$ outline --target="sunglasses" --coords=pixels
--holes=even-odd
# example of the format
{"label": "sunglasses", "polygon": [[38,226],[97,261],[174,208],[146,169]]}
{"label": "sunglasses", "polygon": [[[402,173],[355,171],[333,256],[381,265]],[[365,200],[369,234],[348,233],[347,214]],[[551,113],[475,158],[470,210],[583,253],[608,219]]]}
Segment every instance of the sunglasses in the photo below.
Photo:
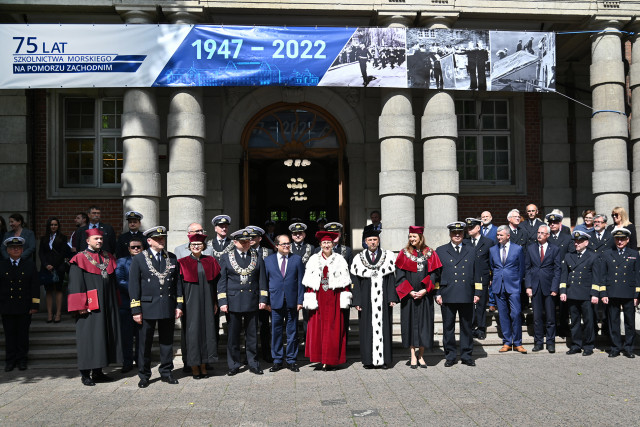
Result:
{"label": "sunglasses", "polygon": [[612,215],[612,217],[616,218],[620,215],[616,213],[612,213],[611,217]]}
{"label": "sunglasses", "polygon": [[130,246],[130,249],[142,249],[142,246],[140,245],[136,245],[134,246]]}

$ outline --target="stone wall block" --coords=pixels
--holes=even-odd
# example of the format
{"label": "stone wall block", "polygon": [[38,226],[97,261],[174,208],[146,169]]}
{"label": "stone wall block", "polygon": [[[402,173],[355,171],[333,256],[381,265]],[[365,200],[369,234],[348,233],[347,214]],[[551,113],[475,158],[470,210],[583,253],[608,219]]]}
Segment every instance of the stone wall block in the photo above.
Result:
{"label": "stone wall block", "polygon": [[0,116],[0,144],[22,143],[26,141],[26,116]]}
{"label": "stone wall block", "polygon": [[619,60],[615,61],[597,62],[590,65],[590,83],[591,87],[603,84],[608,84],[612,83],[624,86],[625,82],[624,67],[623,63]]}
{"label": "stone wall block", "polygon": [[425,141],[423,145],[423,165],[425,171],[438,170],[457,170],[455,140],[448,138],[433,138]]}
{"label": "stone wall block", "polygon": [[378,134],[380,139],[393,138],[405,138],[413,140],[415,137],[415,119],[413,115],[380,115],[378,122],[379,129]]}
{"label": "stone wall block", "polygon": [[623,170],[627,170],[627,145],[625,139],[604,139],[596,141],[593,149],[595,162],[594,163],[594,171],[610,170],[614,169]]}
{"label": "stone wall block", "polygon": [[627,170],[604,170],[600,171],[594,171],[592,174],[592,188],[593,194],[616,193],[628,193],[630,190],[630,172]]}
{"label": "stone wall block", "polygon": [[[0,191],[0,205],[4,211],[11,212],[21,212],[25,213],[28,209],[28,195],[26,191]],[[5,221],[8,221],[8,217],[5,217]]]}
{"label": "stone wall block", "polygon": [[171,171],[167,173],[167,197],[182,196],[204,197],[206,194],[206,173],[197,171]]}
{"label": "stone wall block", "polygon": [[592,141],[607,138],[620,138],[625,139],[629,136],[627,124],[627,120],[626,115],[609,112],[602,112],[595,115],[591,120],[591,135]]}
{"label": "stone wall block", "polygon": [[122,193],[123,197],[145,197],[161,197],[161,177],[159,173],[143,172],[123,172],[121,177],[122,183]]}
{"label": "stone wall block", "polygon": [[[380,196],[386,196],[396,194],[411,195],[415,195],[416,191],[416,179],[414,171],[381,171],[379,177],[379,192]],[[394,209],[393,212],[397,212]]]}
{"label": "stone wall block", "polygon": [[19,96],[7,96],[3,90],[0,96],[0,116],[23,116],[27,114],[27,109],[26,96],[23,95]]}
{"label": "stone wall block", "polygon": [[136,112],[128,112],[122,114],[122,138],[129,138],[133,137],[144,138],[151,138],[157,140],[160,138],[160,126],[159,117],[155,114],[151,114]]}
{"label": "stone wall block", "polygon": [[459,176],[457,170],[429,170],[422,173],[422,194],[425,195],[448,194],[458,194],[459,190]]}
{"label": "stone wall block", "polygon": [[599,195],[595,199],[595,203],[594,203],[596,212],[602,212],[606,213],[609,218],[611,211],[614,207],[623,207],[629,213],[629,199],[627,194],[617,193],[608,193]]}
{"label": "stone wall block", "polygon": [[[28,152],[24,143],[18,143],[17,141],[14,143],[6,143],[1,146],[2,151],[2,155],[0,155],[0,164],[28,163]],[[4,178],[5,174],[0,174]]]}
{"label": "stone wall block", "polygon": [[[457,130],[457,122],[455,118],[454,110],[450,111],[450,112],[442,114],[431,114],[422,116],[421,123],[421,138],[423,141],[430,138],[445,137],[457,139],[458,135]],[[452,113],[453,115],[453,121],[452,118]]]}
{"label": "stone wall block", "polygon": [[123,143],[123,147],[125,163],[125,168],[123,172],[158,172],[158,162],[153,160],[158,159],[158,145],[156,141],[152,139],[140,138],[126,138]]}
{"label": "stone wall block", "polygon": [[570,162],[570,147],[568,143],[547,143],[545,142],[542,146],[542,158],[543,162]]}
{"label": "stone wall block", "polygon": [[204,139],[206,135],[205,126],[205,118],[204,114],[199,113],[181,112],[179,113],[169,113],[167,120],[167,134],[168,138],[181,137],[192,137]]}
{"label": "stone wall block", "polygon": [[199,139],[182,137],[184,138],[171,138],[169,146],[169,162],[170,170],[204,170],[204,143]]}
{"label": "stone wall block", "polygon": [[397,170],[412,170],[413,166],[412,162],[414,149],[412,141],[402,138],[390,138],[382,141],[380,145],[380,167],[382,171]]}

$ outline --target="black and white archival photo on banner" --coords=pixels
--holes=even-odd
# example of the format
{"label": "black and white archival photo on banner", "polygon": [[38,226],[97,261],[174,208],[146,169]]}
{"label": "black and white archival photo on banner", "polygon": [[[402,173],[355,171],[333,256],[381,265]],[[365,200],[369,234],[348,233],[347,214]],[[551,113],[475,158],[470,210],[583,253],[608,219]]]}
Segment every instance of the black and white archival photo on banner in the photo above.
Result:
{"label": "black and white archival photo on banner", "polygon": [[320,81],[319,86],[400,87],[406,87],[407,73],[405,28],[365,28],[361,27],[356,30],[353,35]]}
{"label": "black and white archival photo on banner", "polygon": [[555,90],[555,57],[556,46],[554,33],[534,32],[490,31],[491,59],[491,84],[494,91],[516,91],[529,92],[551,90]]}
{"label": "black and white archival photo on banner", "polygon": [[416,29],[407,29],[408,86],[414,88],[472,90],[487,90],[487,84],[489,52],[489,36],[488,31],[483,31],[459,29],[452,30],[446,29]]}

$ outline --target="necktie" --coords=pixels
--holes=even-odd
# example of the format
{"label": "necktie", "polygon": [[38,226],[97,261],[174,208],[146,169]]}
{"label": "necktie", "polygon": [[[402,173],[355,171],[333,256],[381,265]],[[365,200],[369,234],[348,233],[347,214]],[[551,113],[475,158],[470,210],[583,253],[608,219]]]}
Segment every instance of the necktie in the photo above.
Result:
{"label": "necktie", "polygon": [[506,245],[502,246],[502,258],[501,260],[503,265],[505,264],[506,260]]}
{"label": "necktie", "polygon": [[281,269],[281,273],[283,277],[285,276],[286,266],[286,257],[282,257]]}
{"label": "necktie", "polygon": [[484,235],[486,236],[488,232],[488,227],[484,227],[483,230],[483,235]]}
{"label": "necktie", "polygon": [[473,246],[477,245],[476,244],[476,240],[477,239],[473,238],[471,240]]}
{"label": "necktie", "polygon": [[162,254],[158,253],[156,255],[156,259],[159,264],[160,264],[162,260],[161,255]]}
{"label": "necktie", "polygon": [[624,251],[623,250],[619,250],[618,252],[621,257],[624,253]]}
{"label": "necktie", "polygon": [[90,226],[90,229],[94,229],[95,227],[94,223],[93,225],[92,223]]}
{"label": "necktie", "polygon": [[598,233],[598,240],[600,241],[602,238],[602,233]]}
{"label": "necktie", "polygon": [[455,249],[458,254],[460,253],[460,248],[459,246],[455,246]]}
{"label": "necktie", "polygon": [[372,252],[371,255],[371,262],[374,263],[375,263],[376,256],[375,252]]}
{"label": "necktie", "polygon": [[13,261],[13,266],[16,267],[18,266],[18,261],[16,260]]}
{"label": "necktie", "polygon": [[582,255],[582,253],[578,253],[578,259],[580,259]]}
{"label": "necktie", "polygon": [[517,235],[517,229],[514,229],[512,230],[515,235]]}
{"label": "necktie", "polygon": [[542,244],[540,247],[540,262],[542,263],[544,259],[544,247]]}
{"label": "necktie", "polygon": [[246,254],[245,252],[241,252],[241,256],[242,260],[245,260],[246,258]]}
{"label": "necktie", "polygon": [[296,249],[299,253],[300,252],[302,248],[301,249],[301,245],[296,245]]}

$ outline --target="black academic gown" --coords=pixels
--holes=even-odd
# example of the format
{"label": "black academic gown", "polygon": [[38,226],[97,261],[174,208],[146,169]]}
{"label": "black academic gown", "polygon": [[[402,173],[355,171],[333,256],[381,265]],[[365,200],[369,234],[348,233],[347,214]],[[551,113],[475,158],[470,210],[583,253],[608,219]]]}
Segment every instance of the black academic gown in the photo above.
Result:
{"label": "black academic gown", "polygon": [[[71,261],[68,289],[70,302],[75,294],[85,294],[90,290],[96,289],[100,308],[83,315],[76,315],[76,337],[78,369],[83,370],[96,369],[108,366],[111,363],[122,363],[122,355],[117,290],[117,278],[114,270],[104,279],[101,274],[87,271],[93,267],[86,259],[83,253],[78,253]],[[113,265],[115,269],[115,258],[111,254]],[[93,258],[97,258],[97,253],[90,253]],[[73,306],[70,303],[70,311]]]}
{"label": "black academic gown", "polygon": [[[360,352],[363,365],[369,365],[380,366],[384,364],[391,365],[392,359],[392,308],[389,304],[393,302],[400,302],[395,287],[395,255],[390,251],[378,250],[375,264],[371,264],[370,254],[368,250],[355,257],[351,266],[351,273],[353,282],[352,295],[352,305],[361,307],[359,323]],[[381,279],[380,283],[372,281],[372,274],[377,274]]]}
{"label": "black academic gown", "polygon": [[[197,273],[198,283],[183,280],[184,312],[186,333],[187,361],[187,366],[198,366],[204,364],[217,362],[218,358],[218,343],[216,331],[218,325],[215,321],[214,308],[217,303],[217,283],[219,276],[219,267],[217,267],[216,276],[213,280],[208,281],[201,262],[197,262]],[[181,261],[181,269],[185,267]]]}

